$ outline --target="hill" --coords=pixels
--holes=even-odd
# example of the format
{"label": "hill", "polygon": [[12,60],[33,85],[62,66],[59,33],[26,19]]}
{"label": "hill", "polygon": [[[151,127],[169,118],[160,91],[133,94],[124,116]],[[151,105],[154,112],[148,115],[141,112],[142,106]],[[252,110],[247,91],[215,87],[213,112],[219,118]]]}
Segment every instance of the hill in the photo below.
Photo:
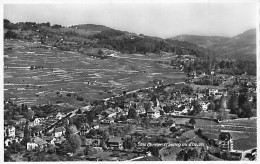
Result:
{"label": "hill", "polygon": [[170,38],[169,39],[189,42],[208,49],[212,50],[216,52],[217,58],[224,59],[229,58],[227,59],[243,60],[252,61],[256,61],[256,29],[251,29],[235,36],[230,38],[226,37],[214,36],[207,36],[185,35],[180,35]]}
{"label": "hill", "polygon": [[217,53],[219,57],[224,58],[229,58],[239,60],[256,61],[256,29],[252,29],[244,32],[231,38],[226,41],[219,44],[213,45],[207,48],[214,50]]}
{"label": "hill", "polygon": [[206,48],[208,48],[214,45],[219,44],[222,42],[224,42],[228,40],[229,39],[228,37],[212,36],[203,36],[193,35],[189,35],[183,34],[185,35],[180,35],[170,38],[169,39],[173,40],[184,41],[200,46]]}
{"label": "hill", "polygon": [[111,28],[101,25],[89,24],[80,24],[82,25],[77,25],[71,26],[71,28],[82,29],[86,30],[87,31],[99,31],[99,32],[111,29]]}

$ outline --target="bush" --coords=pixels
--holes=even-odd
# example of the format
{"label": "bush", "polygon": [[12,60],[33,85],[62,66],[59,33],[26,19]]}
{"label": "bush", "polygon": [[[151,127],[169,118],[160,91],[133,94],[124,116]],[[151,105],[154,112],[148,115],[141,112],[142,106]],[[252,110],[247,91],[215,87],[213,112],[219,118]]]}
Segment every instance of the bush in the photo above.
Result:
{"label": "bush", "polygon": [[77,100],[80,101],[84,101],[83,97],[79,97],[78,95]]}

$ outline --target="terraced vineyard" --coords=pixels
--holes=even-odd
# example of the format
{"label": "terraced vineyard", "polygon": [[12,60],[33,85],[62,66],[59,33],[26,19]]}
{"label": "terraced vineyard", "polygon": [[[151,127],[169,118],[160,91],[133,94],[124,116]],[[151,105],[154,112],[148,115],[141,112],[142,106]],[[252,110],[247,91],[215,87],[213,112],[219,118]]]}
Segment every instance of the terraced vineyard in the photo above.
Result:
{"label": "terraced vineyard", "polygon": [[[58,101],[66,102],[76,106],[81,104],[72,97],[66,96],[69,92],[72,96],[75,92],[78,96],[82,96],[85,100],[90,101],[106,98],[116,94],[121,94],[123,90],[133,90],[153,86],[151,82],[155,79],[163,79],[167,83],[173,83],[185,80],[185,74],[170,67],[156,61],[170,61],[172,57],[164,57],[159,55],[119,54],[114,57],[110,57],[102,60],[75,52],[62,51],[52,47],[44,47],[40,44],[36,43],[32,43],[14,40],[4,41],[5,52],[4,65],[4,92],[5,98],[16,97],[15,103],[20,104],[24,103],[29,106],[39,104],[54,103]],[[31,68],[31,66],[38,66],[37,69]]]}

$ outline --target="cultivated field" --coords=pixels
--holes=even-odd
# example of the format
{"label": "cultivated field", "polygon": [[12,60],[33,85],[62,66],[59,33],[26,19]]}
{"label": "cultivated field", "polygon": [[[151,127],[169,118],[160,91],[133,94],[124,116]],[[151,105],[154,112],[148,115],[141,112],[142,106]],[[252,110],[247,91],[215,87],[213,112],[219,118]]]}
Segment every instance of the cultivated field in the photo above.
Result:
{"label": "cultivated field", "polygon": [[[170,62],[171,58],[157,55],[123,54],[118,54],[117,56],[102,60],[75,52],[69,52],[63,51],[50,47],[42,47],[41,44],[24,42],[15,40],[4,41],[4,56],[4,92],[5,98],[16,97],[15,103],[31,105],[53,103],[60,101],[68,103],[77,106],[83,105],[82,102],[76,101],[75,96],[67,97],[68,92],[72,95],[75,93],[88,101],[103,99],[117,94],[121,94],[123,90],[133,90],[153,86],[151,82],[155,79],[162,79],[167,83],[171,83],[183,81],[185,74],[157,62],[158,61],[165,61]],[[31,66],[40,66],[36,69],[30,69]]]}

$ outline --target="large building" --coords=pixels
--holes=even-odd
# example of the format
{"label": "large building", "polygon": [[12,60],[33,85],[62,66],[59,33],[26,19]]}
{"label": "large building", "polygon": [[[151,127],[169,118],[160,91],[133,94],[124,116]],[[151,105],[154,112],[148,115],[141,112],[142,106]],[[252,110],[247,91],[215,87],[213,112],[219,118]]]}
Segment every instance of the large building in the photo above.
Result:
{"label": "large building", "polygon": [[228,132],[221,132],[221,134],[219,136],[219,146],[222,151],[232,151],[233,149],[233,140],[231,134]]}

